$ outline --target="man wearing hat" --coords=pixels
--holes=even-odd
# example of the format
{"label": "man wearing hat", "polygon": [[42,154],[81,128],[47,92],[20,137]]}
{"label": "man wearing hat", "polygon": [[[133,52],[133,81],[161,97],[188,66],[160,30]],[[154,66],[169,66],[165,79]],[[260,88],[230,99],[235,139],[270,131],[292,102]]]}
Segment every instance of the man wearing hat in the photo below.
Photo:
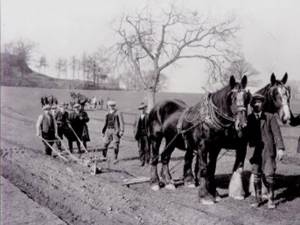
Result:
{"label": "man wearing hat", "polygon": [[107,150],[110,143],[112,142],[112,143],[114,150],[114,163],[117,163],[118,161],[119,146],[120,140],[124,133],[124,122],[123,118],[122,113],[117,110],[116,107],[116,102],[111,100],[110,99],[107,103],[108,107],[108,112],[105,116],[105,121],[104,126],[102,130],[102,134],[104,137],[104,145],[102,153],[104,158],[108,157],[107,156]]}
{"label": "man wearing hat", "polygon": [[150,149],[147,129],[148,117],[148,113],[146,112],[147,106],[142,102],[138,107],[139,113],[139,115],[136,119],[135,123],[134,124],[134,136],[138,143],[139,155],[139,156],[141,163],[140,165],[144,167],[145,163],[149,164],[150,158]]}
{"label": "man wearing hat", "polygon": [[[74,111],[70,112],[69,118],[71,129],[76,133],[72,135],[71,142],[76,141],[79,153],[82,153],[81,148],[80,141],[82,141],[85,148],[87,147],[87,141],[91,141],[88,134],[87,127],[86,123],[89,122],[89,118],[87,113],[84,110],[84,105],[85,104],[81,105],[77,103],[73,106]],[[72,152],[73,149],[72,142],[71,145],[70,151]]]}
{"label": "man wearing hat", "polygon": [[[69,126],[69,114],[66,110],[67,106],[67,104],[65,103],[58,105],[58,110],[55,115],[55,119],[57,124],[57,129],[58,135],[60,139],[64,139],[63,138],[64,135],[68,140],[69,149],[72,149],[70,148],[72,144],[71,142],[70,144],[70,131],[71,133]],[[61,150],[61,142],[59,141],[58,140],[57,145],[58,149]]]}
{"label": "man wearing hat", "polygon": [[[55,119],[51,112],[50,113],[51,107],[49,104],[47,104],[43,106],[43,112],[38,118],[36,125],[36,134],[38,137],[42,137],[44,139],[43,142],[45,146],[45,152],[47,155],[51,155],[52,154],[52,150],[49,146],[49,145],[52,146],[54,142],[55,139],[56,141],[57,129]],[[47,141],[47,143],[44,142]]]}
{"label": "man wearing hat", "polygon": [[253,111],[248,117],[248,125],[247,129],[249,141],[249,146],[254,148],[253,157],[249,160],[252,165],[252,173],[254,176],[254,185],[256,200],[251,206],[258,207],[262,204],[262,196],[261,192],[262,188],[262,179],[263,179],[268,191],[268,208],[272,209],[276,207],[274,203],[274,179],[276,168],[276,155],[278,160],[281,160],[284,154],[284,149],[285,149],[281,132],[275,114],[271,114],[263,111],[262,105],[265,97],[259,94],[254,94],[250,105],[253,109]]}

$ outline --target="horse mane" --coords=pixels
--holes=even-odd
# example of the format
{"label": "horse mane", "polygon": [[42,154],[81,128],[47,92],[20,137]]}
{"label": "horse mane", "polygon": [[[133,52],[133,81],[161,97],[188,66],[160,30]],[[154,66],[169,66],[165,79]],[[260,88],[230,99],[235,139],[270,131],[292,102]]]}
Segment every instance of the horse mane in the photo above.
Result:
{"label": "horse mane", "polygon": [[231,115],[231,111],[229,110],[229,106],[227,100],[228,93],[230,93],[231,89],[230,85],[228,85],[215,92],[209,94],[212,99],[213,104],[219,108],[221,112],[222,112],[228,115]]}

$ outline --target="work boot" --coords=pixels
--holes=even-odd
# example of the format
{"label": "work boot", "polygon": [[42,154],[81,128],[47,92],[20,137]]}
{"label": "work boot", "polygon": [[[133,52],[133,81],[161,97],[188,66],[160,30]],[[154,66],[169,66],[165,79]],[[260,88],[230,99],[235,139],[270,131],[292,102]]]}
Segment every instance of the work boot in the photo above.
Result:
{"label": "work boot", "polygon": [[262,186],[261,185],[261,181],[259,182],[254,183],[255,195],[255,202],[251,204],[251,207],[253,207],[257,208],[261,206],[263,201],[262,200],[262,194],[261,190]]}
{"label": "work boot", "polygon": [[270,185],[270,187],[268,189],[268,202],[267,206],[268,204],[268,209],[274,209],[276,208],[276,204],[274,202],[274,191],[272,185]]}

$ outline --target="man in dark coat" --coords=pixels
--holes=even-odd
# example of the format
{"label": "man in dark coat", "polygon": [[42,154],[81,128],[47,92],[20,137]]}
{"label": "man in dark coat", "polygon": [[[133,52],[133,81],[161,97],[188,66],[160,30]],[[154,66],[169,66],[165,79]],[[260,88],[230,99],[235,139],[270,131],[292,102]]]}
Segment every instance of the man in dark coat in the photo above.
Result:
{"label": "man in dark coat", "polygon": [[43,142],[45,146],[45,152],[47,155],[51,155],[52,154],[52,150],[50,146],[52,146],[53,145],[55,140],[56,140],[57,130],[55,119],[51,112],[50,113],[51,107],[51,106],[47,104],[43,106],[43,112],[38,118],[36,125],[36,134],[38,137],[42,137],[44,139]]}
{"label": "man in dark coat", "polygon": [[256,202],[251,206],[258,207],[261,205],[262,201],[261,191],[262,187],[262,179],[264,180],[268,190],[268,208],[272,209],[276,207],[274,203],[274,179],[276,168],[276,155],[279,160],[281,160],[284,154],[284,149],[285,149],[280,129],[275,114],[266,113],[262,109],[263,102],[264,100],[264,96],[258,94],[254,94],[252,99],[251,104],[253,111],[248,117],[248,128],[247,126],[249,141],[249,146],[254,148],[254,152],[250,162],[252,165],[252,172],[254,176],[254,188],[255,190]]}
{"label": "man in dark coat", "polygon": [[[69,127],[69,114],[66,110],[67,106],[67,104],[65,103],[61,105],[59,105],[58,110],[55,115],[55,119],[57,124],[57,129],[58,137],[62,140],[64,135],[67,138],[70,151],[73,151],[72,146],[71,135],[71,131]],[[61,150],[61,142],[59,141],[58,140],[57,145],[58,149]]]}
{"label": "man in dark coat", "polygon": [[[87,124],[86,124],[89,120],[88,114],[84,111],[84,106],[81,105],[77,103],[73,106],[74,110],[74,111],[71,112],[69,116],[70,126],[71,131],[72,129],[73,135],[73,136],[70,141],[76,141],[79,153],[82,153],[81,148],[80,142],[82,141],[83,144],[86,149],[87,145],[87,141],[90,141]],[[75,135],[74,133],[75,131]]]}
{"label": "man in dark coat", "polygon": [[114,163],[117,163],[118,161],[119,146],[120,140],[124,133],[124,122],[122,114],[116,108],[116,102],[114,101],[108,100],[107,105],[109,110],[107,114],[105,116],[105,122],[104,126],[102,130],[102,134],[104,138],[104,144],[102,153],[104,158],[106,159],[107,155],[107,150],[110,143],[112,142],[114,150],[115,157],[114,158]]}
{"label": "man in dark coat", "polygon": [[134,124],[134,136],[137,142],[138,142],[139,156],[141,162],[141,166],[145,166],[145,163],[149,164],[150,158],[150,149],[148,135],[147,128],[148,118],[148,114],[146,111],[147,107],[148,106],[143,103],[141,103],[141,104],[138,108],[140,112]]}

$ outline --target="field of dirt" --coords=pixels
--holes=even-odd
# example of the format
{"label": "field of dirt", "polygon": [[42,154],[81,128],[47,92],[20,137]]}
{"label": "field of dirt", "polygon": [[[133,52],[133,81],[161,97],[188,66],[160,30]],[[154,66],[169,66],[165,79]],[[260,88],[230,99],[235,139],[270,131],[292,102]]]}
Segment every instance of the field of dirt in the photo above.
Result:
{"label": "field of dirt", "polygon": [[[100,163],[103,172],[92,176],[90,168],[71,162],[67,163],[56,157],[49,157],[44,154],[42,142],[35,136],[35,122],[41,111],[39,98],[45,94],[53,94],[59,96],[59,100],[65,100],[69,98],[69,90],[58,90],[27,88],[1,87],[1,175],[7,179],[38,204],[49,209],[54,214],[67,224],[154,224],[223,224],[276,224],[293,225],[300,224],[300,154],[296,152],[297,142],[300,132],[300,128],[282,127],[287,154],[284,160],[278,164],[276,183],[276,202],[278,206],[276,210],[268,210],[265,205],[258,209],[250,208],[253,197],[249,196],[244,200],[238,201],[228,197],[228,185],[234,160],[234,151],[222,150],[218,162],[216,175],[218,190],[222,197],[220,202],[211,206],[203,206],[198,202],[197,188],[191,189],[180,185],[174,191],[163,189],[156,192],[151,190],[148,183],[137,184],[129,187],[122,185],[125,179],[143,176],[148,177],[150,167],[139,167],[137,146],[132,137],[132,124],[136,107],[143,99],[142,94],[127,92],[83,92],[90,96],[102,96],[105,100],[107,95],[118,101],[120,110],[131,113],[125,114],[126,128],[125,135],[121,142],[119,163],[115,165],[109,161]],[[99,132],[102,128],[104,111],[88,111],[90,118],[89,126],[91,141],[88,146],[91,150],[103,143]],[[183,152],[176,150],[173,154],[170,167],[173,178],[177,179],[182,176],[183,162]],[[191,104],[196,103],[198,95],[176,95]],[[100,156],[100,152],[90,152],[79,156],[83,161],[90,158]],[[246,160],[245,173],[245,179],[250,177],[249,152]],[[292,107],[300,112],[300,101],[292,100]],[[166,98],[174,95],[160,95],[160,98]],[[113,153],[109,151],[108,156],[112,158]]]}

